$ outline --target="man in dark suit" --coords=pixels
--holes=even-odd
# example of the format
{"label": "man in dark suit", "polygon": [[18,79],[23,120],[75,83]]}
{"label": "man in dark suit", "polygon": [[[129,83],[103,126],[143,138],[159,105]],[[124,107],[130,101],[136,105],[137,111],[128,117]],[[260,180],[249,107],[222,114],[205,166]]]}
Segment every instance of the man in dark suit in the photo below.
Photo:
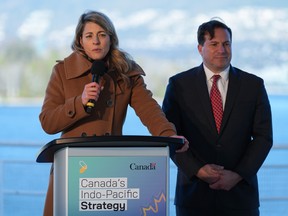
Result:
{"label": "man in dark suit", "polygon": [[[177,216],[259,216],[259,200],[257,174],[272,146],[272,131],[271,110],[267,94],[262,79],[232,66],[230,63],[232,54],[231,50],[232,36],[231,29],[223,23],[216,20],[211,20],[198,27],[198,50],[204,62],[199,66],[178,74],[170,78],[163,103],[163,109],[169,120],[175,124],[178,134],[186,137],[191,145],[187,152],[171,155],[172,159],[178,168],[175,202]],[[216,78],[212,75],[221,75]],[[215,103],[218,107],[214,108]]]}

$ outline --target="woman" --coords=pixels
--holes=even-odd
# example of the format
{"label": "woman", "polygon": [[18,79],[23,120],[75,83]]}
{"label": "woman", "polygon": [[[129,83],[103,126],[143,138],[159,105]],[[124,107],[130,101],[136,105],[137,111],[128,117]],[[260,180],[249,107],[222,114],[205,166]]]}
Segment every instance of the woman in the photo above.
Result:
{"label": "woman", "polygon": [[[77,26],[74,40],[72,46],[73,53],[55,65],[49,82],[47,88],[42,110],[39,117],[42,126],[46,133],[52,134],[62,132],[61,138],[69,137],[113,135],[122,135],[122,128],[124,123],[128,105],[131,106],[152,135],[157,136],[176,136],[176,131],[174,125],[168,122],[159,105],[152,97],[152,93],[147,89],[142,76],[146,75],[141,68],[130,58],[128,54],[120,50],[118,46],[118,38],[114,26],[108,17],[101,12],[90,11],[81,15]],[[91,82],[92,78],[90,71],[92,64],[94,60],[101,60],[105,62],[107,72],[101,78],[99,82]],[[53,170],[52,168],[44,211],[44,215],[53,215]],[[87,112],[87,104],[89,100],[95,100],[95,106],[91,113]],[[188,143],[186,143],[180,151],[186,151],[188,147]]]}

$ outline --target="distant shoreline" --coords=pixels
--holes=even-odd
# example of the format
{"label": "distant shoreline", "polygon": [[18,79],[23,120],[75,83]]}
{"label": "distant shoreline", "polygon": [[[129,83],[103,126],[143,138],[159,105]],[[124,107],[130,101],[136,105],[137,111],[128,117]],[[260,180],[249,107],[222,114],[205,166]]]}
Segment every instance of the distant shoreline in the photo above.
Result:
{"label": "distant shoreline", "polygon": [[[21,97],[15,97],[11,98],[0,98],[0,106],[37,106],[42,106],[42,105],[44,98],[44,97],[31,98]],[[281,91],[278,93],[269,94],[269,88],[268,91],[267,89],[269,98],[270,97],[281,96],[288,96],[288,90],[286,91]],[[158,98],[154,97],[160,105],[162,102],[163,98]],[[275,91],[274,91],[272,92],[277,92]]]}
{"label": "distant shoreline", "polygon": [[44,98],[28,98],[20,97],[16,97],[14,98],[1,98],[0,101],[0,106],[42,106],[42,105]]}

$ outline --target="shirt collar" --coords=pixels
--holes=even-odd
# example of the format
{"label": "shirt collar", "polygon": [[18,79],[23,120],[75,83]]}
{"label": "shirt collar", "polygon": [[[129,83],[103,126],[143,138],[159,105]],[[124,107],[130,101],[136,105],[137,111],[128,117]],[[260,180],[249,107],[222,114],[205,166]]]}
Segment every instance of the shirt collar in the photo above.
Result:
{"label": "shirt collar", "polygon": [[[226,81],[228,80],[228,76],[230,67],[230,64],[228,67],[219,73],[216,73],[221,76],[221,79]],[[203,64],[204,70],[206,75],[207,81],[211,80],[213,75],[217,74],[215,73],[214,73],[207,67]]]}

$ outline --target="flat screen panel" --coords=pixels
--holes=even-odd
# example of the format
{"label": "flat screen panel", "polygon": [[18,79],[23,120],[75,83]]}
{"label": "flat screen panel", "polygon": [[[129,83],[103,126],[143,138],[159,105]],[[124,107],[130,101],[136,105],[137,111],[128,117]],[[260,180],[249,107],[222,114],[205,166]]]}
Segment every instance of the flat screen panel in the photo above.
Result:
{"label": "flat screen panel", "polygon": [[81,148],[69,149],[68,164],[68,215],[80,215],[90,216],[95,215],[108,216],[115,215],[119,216],[152,215],[168,215],[168,206],[169,200],[166,202],[169,195],[168,187],[169,165],[168,147],[158,147],[154,148],[99,148],[93,149]]}

